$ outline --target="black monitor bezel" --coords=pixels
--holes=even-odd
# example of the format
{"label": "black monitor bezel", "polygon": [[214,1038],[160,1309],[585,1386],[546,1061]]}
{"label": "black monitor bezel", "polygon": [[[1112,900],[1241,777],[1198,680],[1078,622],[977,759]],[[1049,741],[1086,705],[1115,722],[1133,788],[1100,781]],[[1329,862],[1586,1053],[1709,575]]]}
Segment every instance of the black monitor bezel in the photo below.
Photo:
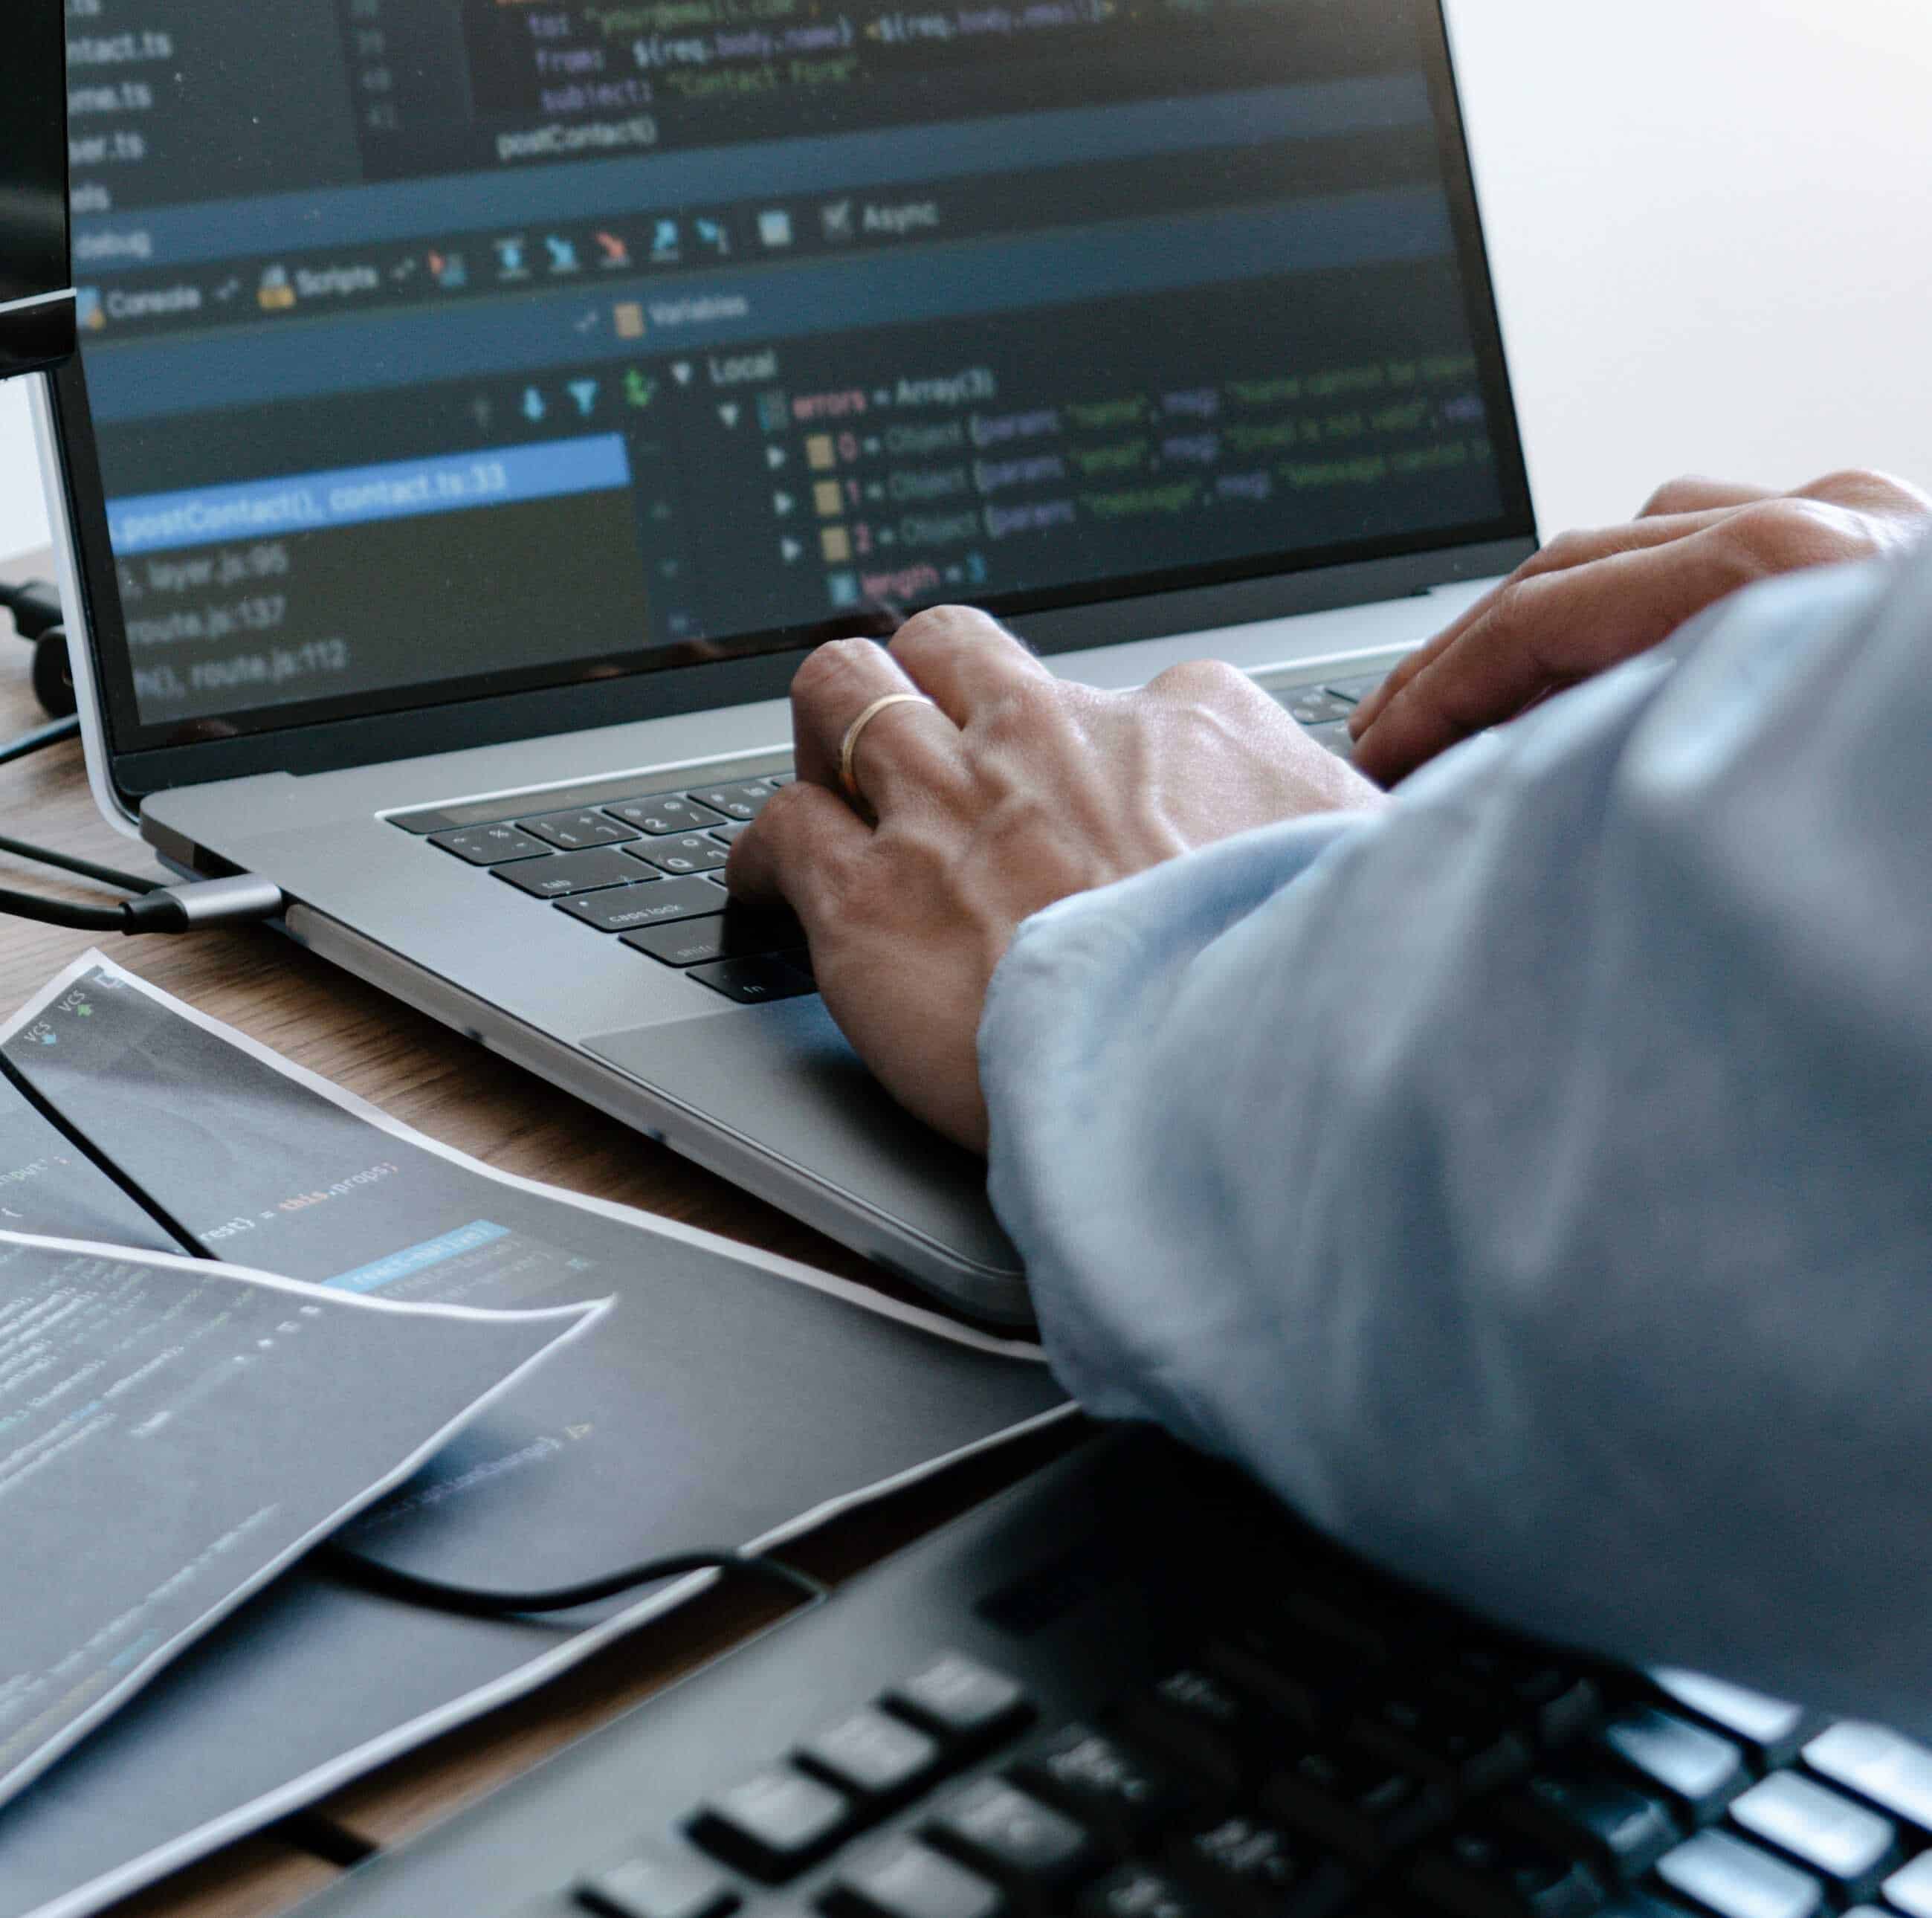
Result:
{"label": "black monitor bezel", "polygon": [[[130,813],[145,795],[176,787],[273,772],[311,773],[736,704],[782,695],[803,656],[824,638],[866,628],[862,620],[800,632],[795,644],[687,665],[595,674],[513,692],[454,695],[360,716],[254,727],[230,736],[158,743],[138,719],[82,359],[77,354],[50,380],[65,511],[86,608],[89,662],[111,786]],[[1453,50],[1438,0],[1428,73],[1470,329],[1492,425],[1504,512],[1482,524],[1148,578],[986,602],[1042,652],[1052,653],[1366,603],[1505,572],[1535,550],[1536,533],[1515,407],[1454,73]]]}
{"label": "black monitor bezel", "polygon": [[4,26],[9,95],[0,122],[0,380],[46,370],[65,361],[75,350],[76,325],[70,261],[65,24],[63,0],[14,0],[16,10]]}

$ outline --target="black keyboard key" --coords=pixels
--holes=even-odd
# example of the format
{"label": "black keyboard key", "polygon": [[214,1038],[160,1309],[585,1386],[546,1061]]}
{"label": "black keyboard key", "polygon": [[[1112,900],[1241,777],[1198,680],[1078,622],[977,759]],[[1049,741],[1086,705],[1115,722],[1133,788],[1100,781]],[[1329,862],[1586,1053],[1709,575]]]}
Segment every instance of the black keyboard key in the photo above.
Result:
{"label": "black keyboard key", "polygon": [[914,1839],[901,1838],[859,1859],[842,1870],[823,1901],[826,1909],[840,1918],[998,1918],[1006,1903],[999,1888],[990,1881]]}
{"label": "black keyboard key", "polygon": [[639,1856],[584,1881],[576,1889],[578,1902],[604,1918],[722,1918],[737,1908],[742,1900],[728,1879],[712,1866],[697,1859]]}
{"label": "black keyboard key", "polygon": [[1311,686],[1282,689],[1275,695],[1290,716],[1302,725],[1310,726],[1322,723],[1346,719],[1354,703],[1340,698],[1324,687]]}
{"label": "black keyboard key", "polygon": [[618,802],[602,809],[616,820],[654,836],[695,833],[724,823],[724,815],[677,794],[665,794]]}
{"label": "black keyboard key", "polygon": [[488,866],[515,860],[548,856],[554,848],[512,824],[499,824],[470,828],[430,835],[428,842],[475,866]]}
{"label": "black keyboard key", "polygon": [[888,1709],[905,1718],[955,1748],[986,1748],[1024,1727],[1034,1715],[1033,1705],[1016,1680],[964,1655],[945,1653],[893,1688],[884,1701]]}
{"label": "black keyboard key", "polygon": [[558,908],[604,932],[620,932],[647,926],[701,917],[724,912],[729,901],[700,878],[651,880],[640,867],[640,882],[624,889],[598,893],[558,902]]}
{"label": "black keyboard key", "polygon": [[729,857],[728,848],[716,843],[709,835],[690,833],[644,841],[634,847],[634,857],[662,872],[675,876],[706,872],[724,867]]}
{"label": "black keyboard key", "polygon": [[868,1706],[854,1713],[800,1748],[798,1762],[862,1802],[888,1802],[908,1794],[924,1785],[938,1769],[941,1754],[937,1741],[905,1721]]}
{"label": "black keyboard key", "polygon": [[1167,1755],[1175,1765],[1225,1796],[1261,1778],[1285,1762],[1299,1740],[1295,1732],[1270,1707],[1204,1663],[1171,1670],[1144,1695],[1124,1708],[1122,1721],[1130,1736]]}
{"label": "black keyboard key", "polygon": [[714,908],[712,915],[649,926],[626,935],[622,943],[665,964],[681,967],[782,953],[790,965],[799,965],[790,956],[801,931],[790,914],[728,906],[721,913]]}
{"label": "black keyboard key", "polygon": [[842,1793],[790,1766],[769,1767],[713,1799],[696,1814],[688,1827],[693,1838],[714,1856],[769,1883],[784,1883],[828,1851],[850,1829],[853,1807]]}
{"label": "black keyboard key", "polygon": [[1885,1880],[1882,1893],[1888,1905],[1909,1918],[1926,1918],[1932,1911],[1932,1852],[1924,1853]]}
{"label": "black keyboard key", "polygon": [[1725,1832],[1705,1830],[1666,1853],[1657,1867],[1658,1877],[1669,1890],[1718,1918],[1816,1918],[1824,1906],[1823,1887],[1817,1879]]}
{"label": "black keyboard key", "polygon": [[606,849],[580,853],[559,854],[540,860],[520,860],[496,867],[496,877],[538,898],[561,899],[580,893],[634,884],[643,876],[636,863],[616,851]]}
{"label": "black keyboard key", "polygon": [[1642,1877],[1682,1836],[1662,1801],[1622,1781],[1596,1773],[1558,1773],[1535,1777],[1519,1793],[1499,1807],[1499,1816],[1563,1853],[1582,1861],[1607,1883],[1630,1883]]}
{"label": "black keyboard key", "polygon": [[1406,1850],[1445,1821],[1454,1806],[1450,1796],[1442,1787],[1366,1754],[1336,1749],[1310,1751],[1299,1755],[1264,1787],[1262,1802],[1270,1814],[1308,1834],[1318,1842],[1362,1863],[1377,1867],[1398,1850]]}
{"label": "black keyboard key", "polygon": [[758,1004],[813,995],[818,990],[814,979],[775,956],[730,959],[690,968],[685,974],[716,992],[741,1004]]}
{"label": "black keyboard key", "polygon": [[1784,1853],[1792,1861],[1826,1880],[1839,1900],[1855,1901],[1874,1895],[1882,1880],[1897,1867],[1901,1856],[1895,1827],[1879,1814],[1798,1774],[1780,1772],[1759,1782],[1731,1803],[1730,1817],[1745,1834]]}
{"label": "black keyboard key", "polygon": [[1000,1778],[981,1778],[938,1808],[926,1829],[931,1841],[988,1876],[1034,1897],[1043,1896],[1082,1874],[1092,1853],[1088,1833],[1071,1818]]}
{"label": "black keyboard key", "polygon": [[1246,1918],[1328,1918],[1345,1902],[1352,1886],[1341,1864],[1276,1826],[1246,1816],[1232,1816],[1186,1832],[1173,1848],[1170,1859],[1178,1875],[1196,1886],[1210,1902],[1231,1913],[1246,1914]]}
{"label": "black keyboard key", "polygon": [[1803,1708],[1726,1681],[1687,1671],[1666,1668],[1651,1673],[1652,1679],[1676,1706],[1743,1745],[1754,1763],[1761,1769],[1780,1769],[1795,1760],[1805,1742],[1819,1727],[1816,1718]]}
{"label": "black keyboard key", "polygon": [[563,851],[575,851],[616,845],[636,838],[636,829],[621,824],[599,811],[584,810],[558,812],[518,820],[516,823],[522,830]]}
{"label": "black keyboard key", "polygon": [[1078,1907],[1080,1918],[1219,1918],[1214,1909],[1168,1874],[1138,1862],[1124,1865],[1090,1886],[1081,1897]]}
{"label": "black keyboard key", "polygon": [[1070,1813],[1120,1850],[1136,1849],[1186,1813],[1194,1797],[1172,1773],[1130,1745],[1087,1724],[1075,1724],[1056,1732],[1022,1755],[1012,1769],[1018,1781]]}
{"label": "black keyboard key", "polygon": [[1663,1796],[1682,1820],[1694,1829],[1710,1823],[1750,1781],[1737,1746],[1682,1718],[1649,1707],[1639,1707],[1613,1717],[1596,1735],[1596,1748]]}
{"label": "black keyboard key", "polygon": [[1584,1918],[1602,1902],[1602,1893],[1593,1878],[1573,1860],[1504,1826],[1484,1823],[1455,1834],[1418,1859],[1410,1875],[1410,1884],[1419,1896],[1464,1918]]}
{"label": "black keyboard key", "polygon": [[1395,1688],[1371,1699],[1354,1718],[1348,1742],[1411,1772],[1435,1781],[1459,1796],[1478,1796],[1510,1781],[1528,1767],[1533,1754],[1527,1739],[1504,1712],[1462,1688],[1435,1681],[1408,1688]]}
{"label": "black keyboard key", "polygon": [[1510,1644],[1482,1643],[1462,1646],[1455,1651],[1448,1669],[1522,1718],[1539,1742],[1547,1748],[1559,1748],[1583,1736],[1601,1720],[1604,1705],[1599,1686],[1589,1675],[1535,1652]]}
{"label": "black keyboard key", "polygon": [[766,780],[692,791],[688,797],[694,803],[723,815],[734,821],[742,823],[752,820],[778,788],[773,782]]}
{"label": "black keyboard key", "polygon": [[1386,1661],[1359,1640],[1342,1640],[1310,1619],[1292,1616],[1244,1620],[1211,1641],[1204,1650],[1202,1662],[1218,1676],[1309,1736],[1319,1736],[1359,1698]]}
{"label": "black keyboard key", "polygon": [[1932,1751],[1884,1727],[1846,1720],[1828,1727],[1804,1747],[1804,1761],[1812,1771],[1873,1802],[1882,1810],[1924,1831],[1932,1831]]}

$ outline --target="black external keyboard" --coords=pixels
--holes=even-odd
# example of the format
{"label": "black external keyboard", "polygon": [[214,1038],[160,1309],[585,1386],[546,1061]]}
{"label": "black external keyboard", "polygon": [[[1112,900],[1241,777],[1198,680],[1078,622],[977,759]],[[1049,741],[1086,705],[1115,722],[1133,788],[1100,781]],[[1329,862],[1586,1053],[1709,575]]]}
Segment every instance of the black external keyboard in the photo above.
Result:
{"label": "black external keyboard", "polygon": [[[801,928],[789,914],[731,906],[722,875],[732,839],[792,775],[783,764],[751,776],[641,791],[623,780],[391,816],[392,824],[645,956],[729,998],[748,1004],[811,994],[816,989]],[[1329,750],[1348,756],[1347,714],[1383,677],[1378,673],[1298,680],[1269,689],[1279,702]]]}
{"label": "black external keyboard", "polygon": [[604,1730],[404,1851],[366,1866],[303,1911],[309,1918],[1932,1918],[1932,1752],[1878,1726],[1838,1721],[1714,1679],[1613,1670],[1523,1640],[1378,1576],[1296,1526],[1234,1477],[1145,1435],[1105,1438]]}

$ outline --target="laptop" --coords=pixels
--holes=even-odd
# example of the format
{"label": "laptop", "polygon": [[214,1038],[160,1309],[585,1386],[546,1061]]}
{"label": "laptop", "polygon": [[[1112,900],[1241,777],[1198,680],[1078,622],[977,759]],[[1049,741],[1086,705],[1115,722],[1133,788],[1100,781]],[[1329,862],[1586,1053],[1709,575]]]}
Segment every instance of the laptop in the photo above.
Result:
{"label": "laptop", "polygon": [[74,298],[69,266],[67,123],[62,77],[64,25],[60,0],[17,0],[4,27],[8,61],[4,112],[0,112],[0,380],[51,368],[72,353],[74,342]]}
{"label": "laptop", "polygon": [[1534,548],[1534,523],[1442,14],[1431,0],[152,0],[139,28],[70,22],[80,352],[39,400],[94,788],[103,810],[184,873],[260,875],[284,890],[295,939],[987,1322],[1027,1321],[1021,1263],[986,1204],[982,1166],[912,1124],[875,1088],[816,998],[796,926],[729,911],[718,874],[730,839],[790,770],[788,683],[808,648],[946,600],[988,607],[1070,676],[1118,686],[1207,653],[1252,668],[1336,744],[1361,686]]}

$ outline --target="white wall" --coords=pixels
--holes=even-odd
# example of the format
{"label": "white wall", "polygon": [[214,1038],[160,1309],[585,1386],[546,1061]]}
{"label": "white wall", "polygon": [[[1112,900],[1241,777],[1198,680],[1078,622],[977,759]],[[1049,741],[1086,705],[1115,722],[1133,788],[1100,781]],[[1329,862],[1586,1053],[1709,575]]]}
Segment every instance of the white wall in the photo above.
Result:
{"label": "white wall", "polygon": [[[1932,487],[1932,8],[1925,0],[1618,0],[1610,8],[1565,0],[1450,0],[1461,74],[1538,501],[1544,530],[1626,517],[1658,481],[1685,470],[1793,485],[1839,464],[1883,464]],[[0,387],[0,556],[45,538],[20,398]]]}

